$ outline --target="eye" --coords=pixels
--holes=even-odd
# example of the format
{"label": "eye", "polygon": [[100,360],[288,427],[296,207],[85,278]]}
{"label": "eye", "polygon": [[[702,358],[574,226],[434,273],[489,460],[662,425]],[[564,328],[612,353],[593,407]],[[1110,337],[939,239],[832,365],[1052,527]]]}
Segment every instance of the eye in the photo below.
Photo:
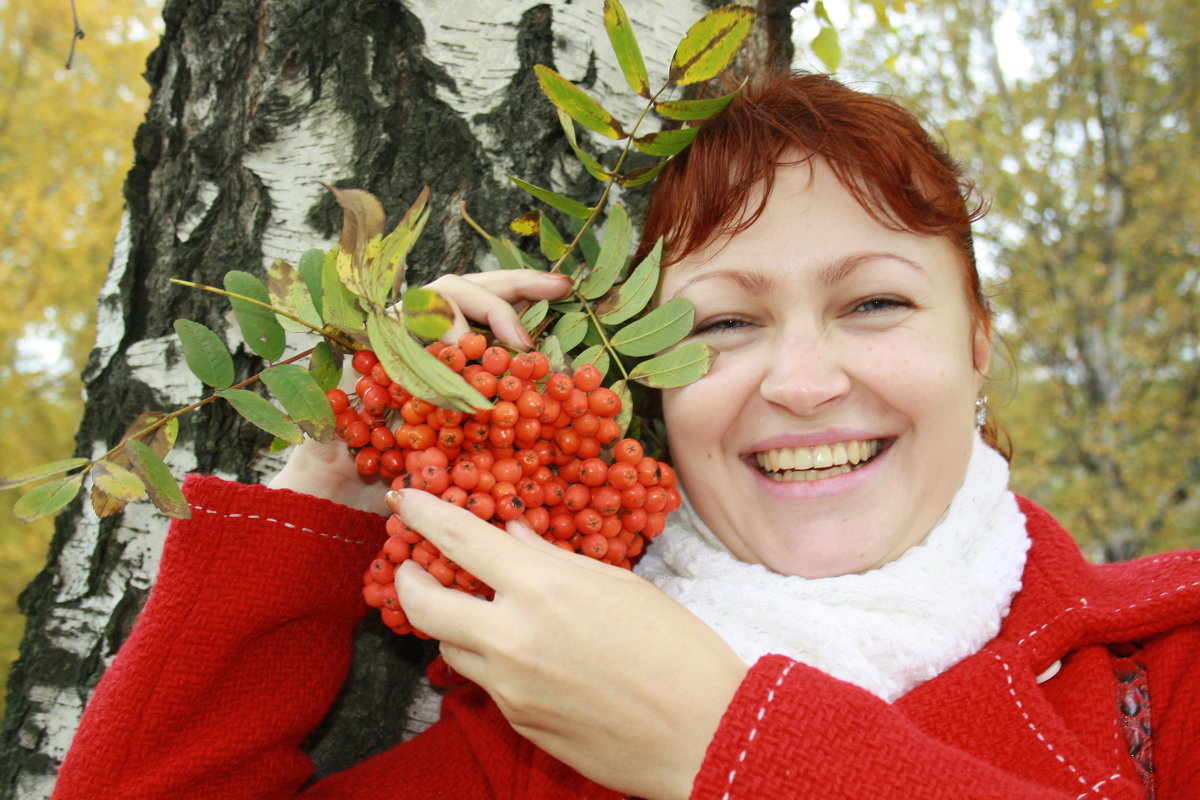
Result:
{"label": "eye", "polygon": [[878,313],[901,308],[912,308],[913,304],[909,301],[901,298],[886,296],[873,297],[863,301],[854,306],[853,311],[856,313],[871,314]]}
{"label": "eye", "polygon": [[692,335],[713,334],[720,334],[739,330],[750,325],[745,320],[727,317],[705,320],[698,324],[693,330]]}

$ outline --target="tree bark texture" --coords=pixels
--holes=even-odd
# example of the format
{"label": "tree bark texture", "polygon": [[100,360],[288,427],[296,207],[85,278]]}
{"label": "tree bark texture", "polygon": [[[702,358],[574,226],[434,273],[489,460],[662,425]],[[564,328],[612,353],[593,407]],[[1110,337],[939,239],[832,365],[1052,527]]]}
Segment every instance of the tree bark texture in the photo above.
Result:
{"label": "tree bark texture", "polygon": [[[432,188],[432,217],[410,260],[409,281],[416,285],[443,273],[485,268],[489,249],[458,217],[461,202],[486,229],[498,233],[533,202],[504,178],[506,172],[589,201],[599,188],[578,166],[562,138],[553,109],[540,95],[531,67],[545,62],[589,90],[622,120],[638,113],[603,33],[601,0],[340,0],[166,0],[164,38],[146,65],[152,104],[135,140],[135,162],[124,188],[127,212],[99,304],[98,340],[86,369],[87,404],[77,439],[77,455],[97,456],[115,444],[126,427],[142,410],[178,408],[203,396],[201,384],[185,368],[171,325],[176,318],[194,319],[238,342],[225,301],[168,283],[171,276],[217,286],[230,268],[260,272],[277,256],[294,261],[307,247],[332,247],[340,230],[341,212],[320,183],[368,189],[381,198],[393,224],[426,183]],[[88,696],[130,630],[153,581],[167,522],[145,501],[101,522],[81,498],[59,516],[47,566],[20,598],[29,622],[20,658],[13,668],[0,747],[0,798],[47,798]],[[371,618],[359,632],[351,679],[309,747],[321,774],[349,765],[421,727],[437,710],[411,702],[430,649],[410,638],[391,635]],[[177,475],[198,470],[250,483],[279,467],[281,456],[265,456],[266,437],[219,403],[186,417],[169,462]],[[699,0],[626,0],[653,79],[663,80],[672,50],[689,25],[713,5]],[[245,347],[234,350],[241,378],[262,368]],[[797,3],[763,2],[778,41],[780,12]],[[624,197],[636,209],[644,199]]]}

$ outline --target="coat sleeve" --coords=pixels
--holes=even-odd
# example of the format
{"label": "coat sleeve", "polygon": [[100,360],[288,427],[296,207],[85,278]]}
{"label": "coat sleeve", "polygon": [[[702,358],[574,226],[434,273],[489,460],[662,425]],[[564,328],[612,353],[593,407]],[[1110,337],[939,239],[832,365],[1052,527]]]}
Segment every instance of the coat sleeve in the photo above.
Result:
{"label": "coat sleeve", "polygon": [[[53,797],[57,800],[221,797],[225,800],[271,800],[296,796],[311,775],[312,767],[300,744],[321,720],[337,694],[348,669],[354,627],[367,610],[361,598],[362,574],[385,537],[383,518],[296,493],[236,484],[209,477],[189,476],[184,487],[194,514],[191,520],[174,522],[167,539],[156,584],[133,632],[98,685],[61,770]],[[419,746],[406,756],[402,746],[389,762],[366,762],[351,771],[360,785],[369,785],[382,769],[401,769],[404,760],[419,755]],[[463,749],[452,718],[429,737],[447,752]],[[476,787],[482,778],[480,765],[467,760],[451,782],[457,788]],[[410,780],[408,797],[441,796],[436,786],[424,793]],[[320,788],[323,781],[312,788],[313,796],[330,796]]]}
{"label": "coat sleeve", "polygon": [[[1023,684],[1002,654],[983,652],[955,669],[960,673],[929,692],[914,692],[897,704],[889,704],[866,691],[782,656],[766,656],[754,665],[724,717],[694,784],[692,800],[820,797],[829,800],[880,797],[929,800],[993,799],[1054,800],[1098,799],[1141,800],[1145,795],[1139,782],[1093,758],[1082,764],[1069,746],[1056,747],[1046,734],[1029,724],[1044,711],[1032,697],[1026,702]],[[940,725],[951,729],[934,735]]]}

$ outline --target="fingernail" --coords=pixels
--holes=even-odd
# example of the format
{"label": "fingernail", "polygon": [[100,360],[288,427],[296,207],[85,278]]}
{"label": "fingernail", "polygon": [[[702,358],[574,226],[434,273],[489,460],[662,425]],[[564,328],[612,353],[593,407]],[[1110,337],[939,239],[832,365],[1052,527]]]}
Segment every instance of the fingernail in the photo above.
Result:
{"label": "fingernail", "polygon": [[399,490],[389,490],[385,496],[385,502],[393,512],[398,513],[403,501],[403,492]]}

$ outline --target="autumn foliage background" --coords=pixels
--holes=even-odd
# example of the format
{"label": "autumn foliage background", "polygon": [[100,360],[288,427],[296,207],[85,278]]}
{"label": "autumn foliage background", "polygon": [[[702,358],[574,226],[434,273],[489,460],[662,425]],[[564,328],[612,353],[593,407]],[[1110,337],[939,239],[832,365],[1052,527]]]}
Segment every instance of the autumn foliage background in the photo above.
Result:
{"label": "autumn foliage background", "polygon": [[[94,341],[95,301],[111,258],[123,208],[122,185],[131,160],[133,135],[146,110],[149,88],[140,76],[160,28],[158,4],[139,0],[96,0],[78,4],[85,38],[77,41],[71,68],[66,68],[74,31],[70,3],[39,0],[1,0],[0,9],[0,341],[0,470],[8,474],[71,453],[82,406],[80,372]],[[0,686],[5,683],[25,623],[16,606],[16,597],[43,564],[54,521],[21,524],[11,514],[16,491],[0,496]]]}

